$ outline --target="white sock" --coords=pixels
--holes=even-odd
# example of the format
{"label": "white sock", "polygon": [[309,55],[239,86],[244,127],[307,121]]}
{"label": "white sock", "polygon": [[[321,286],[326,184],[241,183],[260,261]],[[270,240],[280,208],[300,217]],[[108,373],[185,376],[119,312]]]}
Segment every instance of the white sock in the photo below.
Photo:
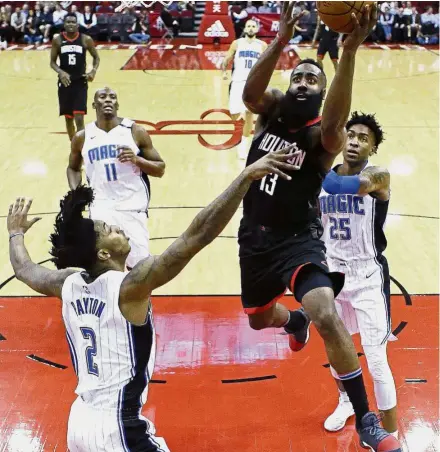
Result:
{"label": "white sock", "polygon": [[346,392],[344,391],[339,390],[340,396],[340,397],[343,401],[344,402],[350,402],[350,400]]}

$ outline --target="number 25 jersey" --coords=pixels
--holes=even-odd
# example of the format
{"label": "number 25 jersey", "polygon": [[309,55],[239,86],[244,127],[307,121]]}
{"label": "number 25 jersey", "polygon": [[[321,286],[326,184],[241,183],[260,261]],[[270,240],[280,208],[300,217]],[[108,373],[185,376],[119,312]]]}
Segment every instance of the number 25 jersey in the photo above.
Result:
{"label": "number 25 jersey", "polygon": [[97,127],[95,122],[88,124],[85,129],[85,138],[82,153],[87,179],[90,186],[94,190],[95,196],[94,205],[121,211],[147,211],[150,197],[150,185],[148,176],[144,173],[134,164],[130,162],[120,163],[117,157],[119,153],[118,147],[123,146],[131,148],[135,154],[139,154],[140,150],[135,143],[132,133],[134,121],[124,118],[119,125],[107,132]]}
{"label": "number 25 jersey", "polygon": [[327,251],[327,257],[348,262],[358,260],[365,260],[374,259],[380,256],[387,246],[387,242],[384,232],[384,228],[388,209],[389,201],[382,201],[370,195],[362,196],[350,194],[344,194],[330,195],[323,188],[319,197],[322,223],[324,228],[322,239],[325,243]]}

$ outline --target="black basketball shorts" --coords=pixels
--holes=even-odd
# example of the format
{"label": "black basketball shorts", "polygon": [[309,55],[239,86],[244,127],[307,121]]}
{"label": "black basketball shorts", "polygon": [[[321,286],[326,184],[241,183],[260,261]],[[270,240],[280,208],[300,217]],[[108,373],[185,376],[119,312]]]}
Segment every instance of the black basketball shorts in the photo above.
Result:
{"label": "black basketball shorts", "polygon": [[322,232],[322,225],[320,220],[316,220],[297,234],[275,231],[260,225],[252,225],[243,218],[240,225],[238,237],[241,275],[242,301],[243,307],[246,314],[253,314],[265,311],[275,304],[285,293],[288,288],[294,294],[295,282],[296,278],[302,268],[309,264],[313,264],[328,275],[332,281],[335,297],[341,290],[344,283],[344,277],[342,273],[330,273],[326,260],[326,249],[324,244],[320,239]]}
{"label": "black basketball shorts", "polygon": [[317,55],[323,58],[324,58],[325,54],[328,52],[331,59],[334,60],[338,60],[339,58],[339,49],[337,45],[337,40],[335,39],[321,39],[318,46]]}
{"label": "black basketball shorts", "polygon": [[73,81],[67,88],[58,81],[58,92],[60,116],[65,116],[71,118],[73,118],[75,114],[80,114],[85,115],[87,112],[87,97],[88,87],[87,82],[83,79]]}

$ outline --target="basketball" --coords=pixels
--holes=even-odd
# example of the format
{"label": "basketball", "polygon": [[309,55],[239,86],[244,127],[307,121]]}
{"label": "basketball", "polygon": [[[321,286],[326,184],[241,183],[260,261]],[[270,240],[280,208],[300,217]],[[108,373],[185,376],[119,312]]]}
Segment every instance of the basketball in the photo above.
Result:
{"label": "basketball", "polygon": [[322,21],[335,32],[344,33],[351,33],[353,30],[353,25],[351,19],[351,14],[355,13],[359,21],[362,15],[362,10],[365,5],[371,5],[376,2],[370,1],[317,1],[317,7],[318,13]]}

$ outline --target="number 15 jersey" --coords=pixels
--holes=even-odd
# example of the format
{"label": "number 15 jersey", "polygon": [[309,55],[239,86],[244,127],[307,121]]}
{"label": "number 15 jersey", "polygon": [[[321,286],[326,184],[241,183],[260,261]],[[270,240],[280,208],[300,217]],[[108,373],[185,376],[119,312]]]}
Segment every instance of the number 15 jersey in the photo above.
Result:
{"label": "number 15 jersey", "polygon": [[81,33],[77,33],[73,39],[69,39],[64,32],[61,35],[61,44],[59,57],[60,61],[60,68],[71,76],[71,80],[74,81],[82,79],[85,80],[84,75],[86,72],[86,49],[83,43],[83,38]]}
{"label": "number 15 jersey", "polygon": [[107,132],[97,127],[95,122],[88,124],[85,129],[85,138],[82,153],[87,179],[90,187],[94,189],[95,197],[94,205],[120,211],[147,211],[150,197],[150,183],[147,175],[140,170],[137,166],[130,162],[120,163],[117,157],[119,153],[118,146],[125,146],[130,148],[138,155],[140,151],[135,142],[132,133],[134,121],[124,118],[119,125]]}

